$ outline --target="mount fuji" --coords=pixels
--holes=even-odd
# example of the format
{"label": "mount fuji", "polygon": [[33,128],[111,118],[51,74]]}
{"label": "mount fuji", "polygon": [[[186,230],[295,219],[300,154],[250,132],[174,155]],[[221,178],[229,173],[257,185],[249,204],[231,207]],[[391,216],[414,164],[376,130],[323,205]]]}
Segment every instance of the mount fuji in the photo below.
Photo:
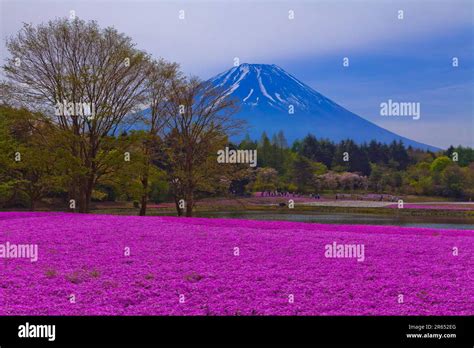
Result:
{"label": "mount fuji", "polygon": [[290,143],[297,139],[301,139],[310,133],[319,138],[326,138],[336,142],[347,139],[351,139],[358,143],[368,142],[375,140],[384,143],[401,140],[407,146],[435,151],[440,149],[398,135],[374,124],[342,107],[297,79],[276,65],[246,63],[232,68],[210,79],[210,83],[213,88],[219,88],[223,96],[228,96],[236,100],[240,107],[236,117],[245,120],[248,127],[247,131],[252,139],[259,139],[264,130],[269,136],[282,130]]}

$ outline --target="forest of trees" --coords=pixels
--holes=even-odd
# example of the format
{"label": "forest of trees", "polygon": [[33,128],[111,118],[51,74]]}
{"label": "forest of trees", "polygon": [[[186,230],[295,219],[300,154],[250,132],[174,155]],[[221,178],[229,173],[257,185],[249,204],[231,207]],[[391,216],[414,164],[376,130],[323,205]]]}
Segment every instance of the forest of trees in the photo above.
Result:
{"label": "forest of trees", "polygon": [[[269,138],[265,133],[257,141],[247,137],[238,144],[229,143],[232,136],[245,130],[245,125],[232,116],[238,111],[237,102],[224,96],[221,91],[194,77],[184,76],[177,64],[154,58],[136,48],[131,39],[112,28],[101,29],[95,22],[76,20],[58,19],[35,27],[28,24],[6,43],[10,56],[3,67],[7,79],[2,82],[0,90],[0,208],[28,207],[33,210],[41,203],[65,210],[89,212],[94,201],[133,201],[142,216],[146,214],[148,202],[174,201],[179,215],[191,216],[197,199],[211,196],[248,195],[252,192],[273,190],[306,193],[316,193],[344,191],[363,191],[445,196],[466,199],[474,197],[474,152],[471,148],[457,147],[435,153],[407,148],[401,143],[383,144],[375,141],[360,145],[348,140],[336,143],[310,135],[289,145],[282,131]],[[257,149],[258,163],[256,169],[244,164],[217,163],[217,151],[227,146],[236,149]],[[87,114],[83,108],[84,102],[89,109]]]}
{"label": "forest of trees", "polygon": [[310,193],[318,193],[326,191],[349,191],[360,190],[381,193],[427,195],[441,196],[466,199],[472,199],[474,195],[474,149],[460,146],[435,153],[404,146],[402,142],[395,142],[384,144],[374,140],[367,144],[358,145],[351,140],[346,140],[336,143],[326,139],[320,139],[310,134],[300,141],[296,141],[290,148],[282,131],[269,138],[264,132],[259,141],[252,141],[248,137],[237,146],[241,148],[258,148],[258,168],[254,180],[245,189],[254,191],[271,190]]}

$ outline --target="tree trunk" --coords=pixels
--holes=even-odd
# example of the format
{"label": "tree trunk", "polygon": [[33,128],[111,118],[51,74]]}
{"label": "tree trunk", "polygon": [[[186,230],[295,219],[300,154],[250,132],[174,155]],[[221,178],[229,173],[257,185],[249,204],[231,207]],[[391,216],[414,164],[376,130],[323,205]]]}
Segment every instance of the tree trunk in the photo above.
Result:
{"label": "tree trunk", "polygon": [[86,186],[84,185],[84,181],[82,178],[81,183],[79,190],[79,212],[82,213],[86,213]]}
{"label": "tree trunk", "polygon": [[[70,208],[70,201],[72,200],[76,200],[77,194],[77,184],[76,186],[74,179],[70,185],[70,187],[67,196],[67,200],[66,205],[69,212]],[[75,209],[72,211],[75,212]]]}
{"label": "tree trunk", "polygon": [[91,174],[89,178],[87,179],[85,195],[85,213],[89,213],[90,211],[90,207],[91,203],[92,193],[94,186],[94,174]]}
{"label": "tree trunk", "polygon": [[142,183],[143,193],[141,199],[141,205],[139,215],[141,216],[145,216],[146,214],[147,207],[148,193],[148,168],[147,168],[143,177],[141,181]]}
{"label": "tree trunk", "polygon": [[81,183],[79,193],[79,212],[82,213],[88,213],[90,210],[90,204],[92,195],[93,185],[92,178],[90,177],[86,177],[81,180]]}
{"label": "tree trunk", "polygon": [[33,211],[31,212],[35,211],[36,202],[35,199],[31,199],[30,202],[30,211]]}
{"label": "tree trunk", "polygon": [[146,215],[147,205],[147,194],[143,194],[141,198],[141,201],[139,214],[140,216],[144,216]]}
{"label": "tree trunk", "polygon": [[84,213],[89,213],[90,211],[90,207],[92,192],[92,188],[90,188],[88,187],[85,194],[85,209]]}
{"label": "tree trunk", "polygon": [[177,213],[179,217],[183,215],[183,212],[179,205],[179,201],[178,196],[174,196],[175,202]]}
{"label": "tree trunk", "polygon": [[192,217],[193,213],[193,206],[194,204],[193,193],[192,191],[188,193],[186,197],[187,197],[186,202],[186,217]]}

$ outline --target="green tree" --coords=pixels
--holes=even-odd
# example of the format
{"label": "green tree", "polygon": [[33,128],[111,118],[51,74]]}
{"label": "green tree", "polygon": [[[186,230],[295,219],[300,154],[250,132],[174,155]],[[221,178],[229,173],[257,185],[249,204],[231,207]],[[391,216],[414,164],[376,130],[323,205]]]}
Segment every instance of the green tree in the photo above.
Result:
{"label": "green tree", "polygon": [[[89,211],[93,188],[98,183],[98,179],[107,169],[101,158],[109,158],[104,152],[104,140],[115,132],[126,117],[133,114],[142,105],[145,89],[148,57],[144,52],[138,51],[130,38],[112,28],[101,29],[94,21],[86,22],[79,19],[71,20],[65,18],[34,26],[26,23],[17,35],[8,40],[7,45],[10,56],[4,67],[8,80],[17,92],[20,101],[29,105],[32,110],[42,110],[64,134],[69,141],[65,148],[69,150],[73,157],[80,159],[81,170],[72,171],[79,176],[71,178],[70,196],[79,201],[79,210],[84,213]],[[85,102],[88,107],[87,115],[80,111]],[[21,64],[16,64],[15,57],[21,57]]]}
{"label": "green tree", "polygon": [[445,168],[452,164],[452,163],[451,159],[446,156],[441,156],[437,158],[431,163],[430,170],[433,174],[437,174],[442,172]]}
{"label": "green tree", "polygon": [[313,185],[314,181],[314,176],[316,171],[315,167],[311,161],[305,157],[300,155],[296,159],[293,164],[292,172],[292,176],[293,182],[297,187],[298,191],[303,192],[310,190]]}
{"label": "green tree", "polygon": [[277,189],[279,184],[278,173],[274,168],[266,167],[264,168],[258,168],[255,181],[252,186],[254,191],[273,191]]}
{"label": "green tree", "polygon": [[441,180],[443,188],[443,194],[447,196],[458,197],[462,197],[464,192],[464,182],[465,182],[463,173],[460,167],[456,165],[451,166],[447,166],[441,174]]}

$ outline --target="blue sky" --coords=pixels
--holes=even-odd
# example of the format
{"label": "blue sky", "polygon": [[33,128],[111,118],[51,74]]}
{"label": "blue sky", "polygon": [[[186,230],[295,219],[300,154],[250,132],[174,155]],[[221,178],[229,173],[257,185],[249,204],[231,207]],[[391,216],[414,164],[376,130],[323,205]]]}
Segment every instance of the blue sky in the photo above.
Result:
{"label": "blue sky", "polygon": [[[293,1],[217,1],[160,1],[142,0],[134,1],[82,0],[78,1],[14,0],[0,0],[1,20],[0,33],[3,40],[18,31],[22,22],[40,23],[58,17],[68,16],[71,9],[81,18],[97,20],[101,26],[112,26],[132,37],[139,47],[156,56],[179,62],[185,73],[197,75],[205,79],[232,67],[234,57],[239,57],[240,62],[276,64],[339,104],[367,119],[383,127],[414,140],[441,147],[460,144],[474,147],[474,75],[473,2],[468,0],[396,1],[373,0]],[[421,119],[416,121],[410,118],[385,117],[379,116],[380,104],[388,100],[421,103]],[[350,67],[342,68],[342,57],[350,58]],[[451,67],[452,57],[459,57],[459,68]],[[398,10],[404,10],[404,20],[398,20]],[[185,20],[179,19],[179,10],[185,10]],[[288,19],[288,10],[294,10],[294,20]],[[2,44],[1,60],[6,55]]]}
{"label": "blue sky", "polygon": [[[341,58],[337,54],[284,62],[286,67],[298,77],[308,76],[307,83],[323,94],[345,107],[377,124],[410,138],[430,144],[445,147],[453,144],[474,145],[474,77],[472,29],[467,28],[431,37],[394,43],[392,47],[379,47],[373,51],[366,51],[349,54],[351,67],[347,69],[340,64]],[[379,115],[379,103],[389,99],[400,101],[412,101],[421,103],[421,119],[416,121],[409,118],[385,118]],[[459,58],[459,67],[452,68],[452,55]]]}

